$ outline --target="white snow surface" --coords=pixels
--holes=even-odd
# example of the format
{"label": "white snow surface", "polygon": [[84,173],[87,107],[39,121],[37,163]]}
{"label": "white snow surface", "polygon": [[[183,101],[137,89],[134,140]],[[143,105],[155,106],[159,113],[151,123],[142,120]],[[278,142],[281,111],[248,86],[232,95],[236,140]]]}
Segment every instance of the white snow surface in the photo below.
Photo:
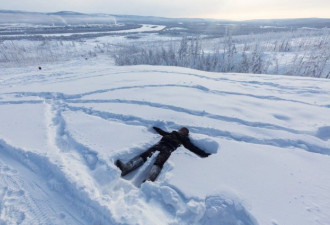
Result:
{"label": "white snow surface", "polygon": [[[100,34],[98,33],[105,34],[123,34],[132,33],[151,32],[156,32],[164,29],[166,26],[159,25],[141,24],[143,25],[139,28],[124,30],[111,31],[97,32],[84,32],[68,33],[64,33],[44,34],[36,34],[45,37],[59,37],[64,36],[62,37],[76,35],[97,34]],[[20,36],[24,37],[35,36],[35,34],[10,34],[6,35],[1,35],[1,37],[9,37],[14,36],[18,37]]]}
{"label": "white snow surface", "polygon": [[[101,59],[81,62],[77,61],[45,66],[40,71],[35,67],[0,69],[0,224],[154,224],[261,225],[330,225],[330,80],[282,76],[211,73],[182,68],[145,66],[116,67]],[[182,147],[173,152],[156,181],[141,183],[155,158],[154,156],[135,172],[123,178],[113,162],[119,158],[126,161],[158,142],[160,136],[151,129],[153,125],[169,131],[185,126],[189,128],[192,141],[212,155],[206,158],[201,158]]]}

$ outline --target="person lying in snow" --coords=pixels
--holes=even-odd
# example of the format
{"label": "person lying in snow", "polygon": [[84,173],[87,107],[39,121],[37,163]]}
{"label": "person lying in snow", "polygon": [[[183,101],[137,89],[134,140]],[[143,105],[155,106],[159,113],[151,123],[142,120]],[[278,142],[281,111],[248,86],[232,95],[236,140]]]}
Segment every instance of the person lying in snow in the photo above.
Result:
{"label": "person lying in snow", "polygon": [[205,152],[193,144],[191,142],[188,136],[190,131],[185,127],[183,127],[177,131],[173,131],[169,133],[157,127],[152,128],[159,134],[163,136],[159,142],[141,154],[135,157],[128,162],[124,163],[120,160],[116,160],[115,165],[122,171],[121,176],[124,176],[139,167],[144,164],[148,157],[150,157],[156,151],[160,151],[146,179],[150,181],[155,181],[160,173],[163,166],[170,156],[172,152],[174,152],[181,144],[187,149],[201,157],[207,157],[211,154]]}

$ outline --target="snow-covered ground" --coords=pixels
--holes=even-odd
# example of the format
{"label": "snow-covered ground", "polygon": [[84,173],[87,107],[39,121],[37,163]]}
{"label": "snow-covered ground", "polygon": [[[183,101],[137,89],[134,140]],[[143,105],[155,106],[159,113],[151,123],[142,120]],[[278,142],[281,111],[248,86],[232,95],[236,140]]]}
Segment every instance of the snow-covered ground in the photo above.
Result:
{"label": "snow-covered ground", "polygon": [[123,30],[113,31],[106,31],[100,32],[102,31],[96,32],[81,32],[69,33],[71,32],[66,33],[62,33],[44,34],[17,34],[1,35],[2,38],[6,38],[15,36],[16,37],[25,37],[34,36],[38,35],[44,37],[63,37],[75,35],[100,34],[98,33],[105,34],[126,34],[131,33],[150,32],[156,32],[161,30],[165,28],[165,26],[158,25],[142,24],[143,25],[139,28]]}
{"label": "snow-covered ground", "polygon": [[[103,60],[95,59],[81,62],[77,61],[44,66],[40,72],[36,67],[14,68],[2,68],[0,72],[0,224],[183,224],[232,225],[236,224],[267,225],[330,225],[330,80],[319,79],[263,75],[230,74],[208,73],[184,68],[141,66],[116,67]],[[156,182],[141,183],[154,157],[136,172],[123,178],[113,163],[118,158],[126,161],[158,141],[160,137],[151,130],[153,125],[169,131],[185,126],[190,129],[192,139],[212,155],[207,158],[200,158],[182,147],[173,153]]]}

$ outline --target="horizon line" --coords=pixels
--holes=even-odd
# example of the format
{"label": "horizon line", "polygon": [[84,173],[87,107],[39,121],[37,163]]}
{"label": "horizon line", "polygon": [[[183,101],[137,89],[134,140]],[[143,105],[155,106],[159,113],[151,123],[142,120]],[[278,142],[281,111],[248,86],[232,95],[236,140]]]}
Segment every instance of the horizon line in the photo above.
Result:
{"label": "horizon line", "polygon": [[80,14],[90,15],[101,14],[113,16],[128,16],[149,17],[161,18],[172,19],[191,19],[212,20],[219,20],[224,21],[243,22],[256,21],[275,20],[286,20],[305,19],[330,19],[330,17],[295,17],[275,18],[265,18],[245,19],[241,19],[243,20],[237,19],[226,19],[207,17],[172,17],[148,15],[128,14],[115,14],[99,12],[92,13],[90,12],[85,12],[68,10],[52,11],[54,12],[48,11],[30,11],[22,10],[2,9],[0,7],[0,12],[5,12],[3,11],[11,12],[32,13],[46,14],[57,13],[64,12],[62,13],[68,12]]}

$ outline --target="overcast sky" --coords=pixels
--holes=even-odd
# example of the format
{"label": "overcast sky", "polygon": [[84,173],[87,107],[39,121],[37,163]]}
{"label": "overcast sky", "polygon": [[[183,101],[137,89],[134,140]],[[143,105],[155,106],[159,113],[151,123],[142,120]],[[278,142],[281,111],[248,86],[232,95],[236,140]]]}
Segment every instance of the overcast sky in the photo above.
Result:
{"label": "overcast sky", "polygon": [[318,17],[330,18],[330,0],[178,0],[174,1],[164,0],[0,0],[0,9],[21,10],[40,12],[69,11],[75,11],[88,13],[92,13],[96,12],[114,14],[125,14],[151,16],[174,17],[187,17],[210,18],[238,20],[255,19],[284,18],[295,18]]}

